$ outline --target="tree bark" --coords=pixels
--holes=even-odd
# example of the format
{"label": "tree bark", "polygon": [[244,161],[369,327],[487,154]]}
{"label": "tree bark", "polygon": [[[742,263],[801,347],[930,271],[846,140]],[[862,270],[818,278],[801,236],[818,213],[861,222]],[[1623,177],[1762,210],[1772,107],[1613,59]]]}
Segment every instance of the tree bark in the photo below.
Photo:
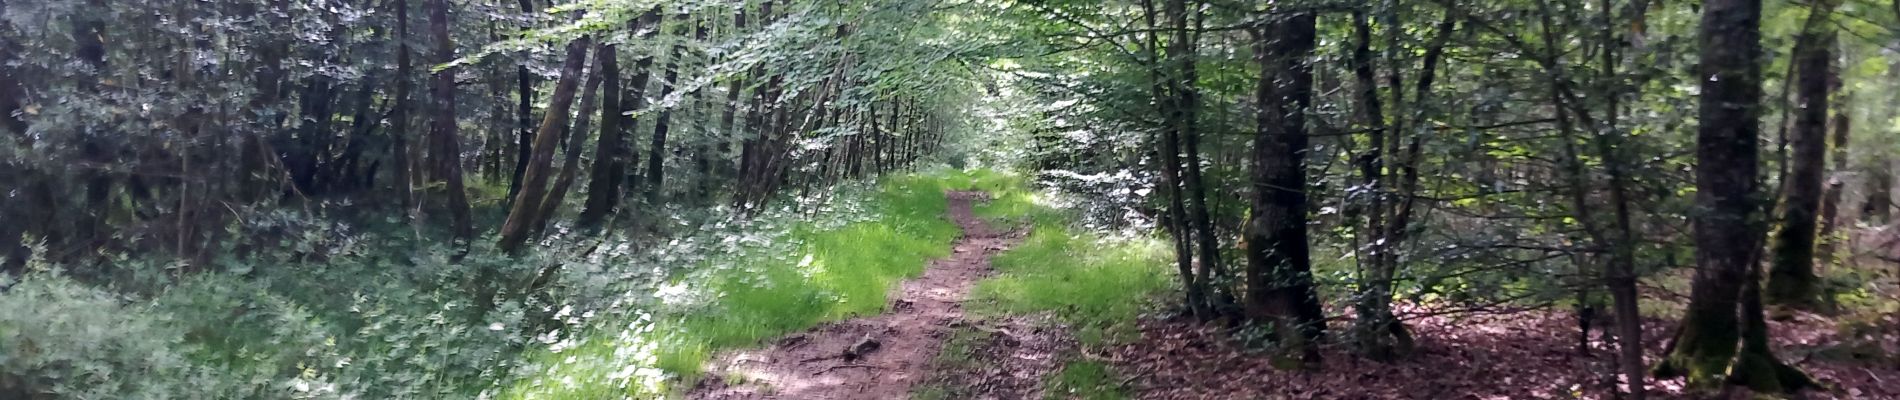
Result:
{"label": "tree bark", "polygon": [[410,156],[410,145],[407,139],[413,134],[409,130],[409,114],[412,104],[413,68],[410,55],[408,20],[408,0],[396,0],[397,56],[396,87],[393,95],[395,103],[392,107],[389,119],[392,142],[388,151],[394,167],[392,171],[393,187],[399,193],[400,205],[406,216],[416,200],[411,177],[413,173],[413,160]]}
{"label": "tree bark", "polygon": [[[613,46],[601,44],[595,52],[596,61],[580,93],[582,97],[575,121],[571,129],[567,129],[567,143],[563,146],[566,150],[560,171],[539,210],[535,213],[531,235],[537,235],[541,233],[563,204],[581,167],[581,155],[591,129],[590,118],[599,106],[600,101],[595,93],[600,91],[605,76],[610,76],[617,72],[607,60],[614,57]],[[609,115],[603,115],[603,129],[607,123]]]}
{"label": "tree bark", "polygon": [[1253,146],[1251,216],[1246,232],[1248,237],[1245,310],[1248,317],[1268,325],[1284,349],[1299,352],[1299,364],[1309,368],[1320,362],[1319,343],[1324,331],[1324,321],[1311,273],[1307,228],[1305,152],[1309,149],[1305,113],[1311,101],[1312,74],[1309,59],[1315,45],[1316,17],[1309,11],[1289,10],[1272,18],[1266,27],[1254,32],[1255,59],[1262,71],[1255,95],[1260,106],[1256,119],[1258,127]]}
{"label": "tree bark", "polygon": [[[532,53],[522,52],[517,67],[517,84],[518,102],[516,111],[517,129],[517,141],[514,168],[510,179],[509,198],[514,198],[520,189],[523,177],[532,156],[532,145],[535,126],[532,117],[532,107],[534,95],[534,86],[533,77],[527,65],[532,62]],[[518,4],[523,15],[533,20],[535,15],[533,0],[519,0]],[[532,29],[532,25],[523,28]]]}
{"label": "tree bark", "polygon": [[1180,184],[1180,171],[1178,125],[1173,122],[1178,116],[1173,109],[1174,105],[1168,93],[1168,79],[1162,72],[1166,68],[1163,64],[1158,34],[1159,26],[1152,0],[1143,0],[1144,19],[1149,28],[1144,49],[1144,56],[1149,62],[1151,86],[1155,103],[1164,119],[1158,130],[1156,154],[1160,163],[1157,170],[1159,182],[1167,201],[1165,219],[1175,250],[1175,260],[1184,288],[1184,304],[1195,317],[1203,319],[1213,318],[1213,314],[1207,303],[1205,274],[1196,273],[1192,264],[1194,254],[1191,228],[1188,224],[1184,194]]}
{"label": "tree bark", "polygon": [[[621,200],[622,186],[632,187],[638,183],[623,178],[628,176],[629,166],[638,158],[632,148],[632,134],[638,132],[638,118],[632,117],[633,113],[646,107],[645,90],[650,78],[651,55],[643,54],[634,60],[633,75],[626,83],[617,99],[617,109],[611,105],[604,108],[615,113],[615,132],[603,131],[603,138],[598,152],[612,152],[612,154],[597,155],[586,202],[582,212],[578,218],[583,226],[599,226],[615,210]],[[630,24],[630,30],[641,31],[646,27],[657,27],[658,9],[654,7]],[[651,39],[655,33],[652,29],[646,29],[641,39]],[[608,146],[608,136],[613,138],[613,146]]]}
{"label": "tree bark", "polygon": [[[1709,388],[1722,384],[1724,376],[1759,391],[1797,390],[1800,385],[1785,372],[1800,373],[1780,363],[1767,351],[1758,300],[1756,274],[1765,225],[1762,219],[1758,146],[1761,88],[1760,0],[1711,0],[1704,3],[1700,32],[1702,60],[1697,75],[1710,77],[1700,80],[1701,94],[1697,133],[1696,196],[1693,203],[1701,212],[1693,215],[1696,265],[1689,306],[1668,352],[1654,371],[1660,377],[1686,376],[1691,387]],[[1762,342],[1736,348],[1746,335],[1761,335]],[[1763,365],[1773,369],[1772,373],[1759,372]]]}
{"label": "tree bark", "polygon": [[1392,269],[1384,254],[1390,246],[1382,237],[1386,229],[1386,204],[1384,190],[1385,147],[1387,122],[1379,95],[1370,46],[1372,34],[1368,16],[1362,10],[1352,13],[1354,33],[1354,46],[1350,57],[1358,89],[1357,97],[1360,110],[1369,130],[1367,151],[1357,156],[1355,163],[1361,177],[1361,186],[1347,196],[1358,198],[1349,209],[1349,218],[1355,220],[1362,216],[1366,220],[1359,226],[1360,237],[1366,238],[1366,242],[1356,244],[1368,256],[1355,257],[1361,268],[1361,289],[1355,309],[1357,316],[1353,330],[1354,345],[1360,354],[1375,360],[1390,360],[1408,354],[1412,346],[1408,335],[1398,335],[1393,332],[1405,332],[1390,309]]}
{"label": "tree bark", "polygon": [[1199,142],[1201,134],[1198,129],[1198,109],[1199,97],[1195,55],[1197,43],[1189,32],[1195,28],[1189,24],[1190,14],[1200,15],[1198,5],[1191,9],[1185,0],[1171,0],[1168,9],[1173,30],[1168,54],[1174,76],[1169,81],[1172,87],[1170,91],[1176,104],[1173,108],[1175,132],[1181,143],[1184,193],[1187,197],[1187,226],[1193,229],[1201,267],[1206,278],[1210,311],[1221,315],[1232,306],[1233,297],[1223,282],[1229,279],[1220,260],[1220,241],[1211,221],[1205,186],[1203,182]]}
{"label": "tree bark", "polygon": [[[659,111],[649,146],[649,156],[645,181],[646,196],[650,204],[659,205],[664,194],[664,166],[666,157],[672,152],[666,150],[668,136],[671,126],[673,110],[677,105],[669,105]],[[684,45],[676,43],[671,49],[667,64],[665,68],[659,96],[662,102],[672,95],[679,77],[678,70],[681,57],[684,53]],[[676,17],[675,41],[684,40],[690,16],[686,14],[681,14]]]}
{"label": "tree bark", "polygon": [[[451,216],[454,238],[465,243],[473,238],[471,214],[461,167],[455,99],[455,75],[457,68],[450,66],[435,73],[432,90],[437,106],[435,120],[431,132],[436,179],[446,181],[446,196]],[[430,28],[435,44],[438,64],[447,64],[455,59],[455,51],[449,29],[450,24],[447,0],[429,0],[433,5],[430,16]]]}
{"label": "tree bark", "polygon": [[590,40],[585,37],[570,42],[566,47],[566,54],[560,76],[532,145],[535,150],[523,178],[522,188],[515,197],[508,215],[501,228],[498,247],[506,253],[517,253],[535,224],[535,215],[540,209],[540,204],[547,192],[547,183],[550,177],[552,159],[562,131],[566,128],[571,106],[576,95],[586,61]]}
{"label": "tree bark", "polygon": [[1800,309],[1813,309],[1819,304],[1818,281],[1814,271],[1814,258],[1817,217],[1825,169],[1827,125],[1829,105],[1829,86],[1835,34],[1833,24],[1827,22],[1835,1],[1823,0],[1815,2],[1810,10],[1811,21],[1798,38],[1801,42],[1793,56],[1796,74],[1794,78],[1797,106],[1789,140],[1792,154],[1787,175],[1784,179],[1778,229],[1774,231],[1769,279],[1764,298],[1768,303]]}
{"label": "tree bark", "polygon": [[[1843,240],[1840,236],[1841,214],[1840,210],[1844,189],[1843,175],[1848,172],[1847,147],[1850,141],[1851,127],[1850,111],[1846,105],[1850,103],[1850,93],[1840,92],[1837,98],[1842,106],[1833,108],[1834,115],[1830,128],[1834,134],[1829,145],[1831,153],[1828,157],[1832,160],[1831,175],[1827,182],[1823,193],[1819,219],[1821,226],[1817,234],[1817,276],[1839,261],[1838,249]],[[1842,85],[1837,73],[1832,84],[1838,92]]]}

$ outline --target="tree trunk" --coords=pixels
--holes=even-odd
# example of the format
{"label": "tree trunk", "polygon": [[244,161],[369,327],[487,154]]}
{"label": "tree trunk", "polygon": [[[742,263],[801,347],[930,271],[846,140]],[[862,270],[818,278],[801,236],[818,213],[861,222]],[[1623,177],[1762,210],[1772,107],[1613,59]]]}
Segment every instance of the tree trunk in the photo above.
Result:
{"label": "tree trunk", "polygon": [[[455,98],[455,67],[447,67],[435,73],[432,89],[437,106],[435,120],[431,131],[434,153],[435,179],[446,181],[446,193],[455,238],[465,243],[473,238],[471,215],[461,168]],[[430,16],[430,28],[435,44],[438,64],[447,64],[455,59],[455,50],[450,33],[447,0],[429,0],[433,5]]]}
{"label": "tree trunk", "polygon": [[[743,148],[745,141],[742,133],[738,132],[735,122],[745,80],[744,76],[735,76],[728,83],[725,107],[720,120],[721,131],[717,137],[719,154],[725,155],[731,152],[731,144],[736,138],[740,141]],[[738,172],[738,168],[733,161],[720,162],[715,172],[716,179],[729,181],[735,179]],[[734,31],[743,32],[746,28],[746,9],[741,2],[734,15]]]}
{"label": "tree trunk", "polygon": [[1219,314],[1226,314],[1233,304],[1233,297],[1225,283],[1229,278],[1220,259],[1220,242],[1212,223],[1203,179],[1199,147],[1200,133],[1197,126],[1199,101],[1195,54],[1197,44],[1189,32],[1195,28],[1189,25],[1189,13],[1200,15],[1198,5],[1191,10],[1185,0],[1171,0],[1168,7],[1173,32],[1168,54],[1174,76],[1169,81],[1172,87],[1175,134],[1181,142],[1184,155],[1182,169],[1183,189],[1187,199],[1187,226],[1193,229],[1201,265],[1205,278],[1210,311]]}
{"label": "tree trunk", "polygon": [[[608,60],[615,56],[613,46],[603,44],[596,50],[595,63],[580,94],[581,99],[576,121],[571,129],[567,130],[567,143],[563,146],[566,150],[560,171],[553,186],[541,204],[540,209],[534,215],[531,235],[537,235],[541,233],[563,204],[581,167],[581,155],[591,129],[590,119],[600,103],[596,94],[600,90],[605,76],[611,76],[617,72]],[[603,129],[610,119],[608,115],[603,115]]]}
{"label": "tree trunk", "polygon": [[1249,318],[1268,325],[1284,350],[1299,352],[1300,366],[1311,367],[1320,362],[1319,343],[1324,331],[1324,321],[1311,273],[1307,232],[1305,152],[1309,149],[1305,113],[1311,101],[1312,74],[1309,59],[1315,44],[1315,17],[1311,12],[1288,10],[1254,33],[1255,58],[1262,71],[1255,95],[1259,106],[1252,158],[1252,212],[1246,231],[1248,237],[1245,311]]}
{"label": "tree trunk", "polygon": [[561,131],[565,130],[571,107],[580,83],[590,44],[589,38],[584,37],[570,42],[566,47],[566,55],[560,75],[533,144],[534,151],[523,180],[522,188],[515,197],[509,213],[500,230],[499,248],[508,253],[516,253],[527,238],[546,192],[555,148],[558,144]]}
{"label": "tree trunk", "polygon": [[413,160],[410,156],[408,139],[412,134],[409,129],[409,114],[412,104],[413,68],[410,55],[408,25],[408,0],[396,0],[397,38],[397,58],[396,84],[392,109],[389,116],[391,145],[388,151],[394,167],[392,171],[393,187],[399,193],[400,205],[406,215],[415,202],[414,187],[411,180],[413,168]]}
{"label": "tree trunk", "polygon": [[617,46],[604,43],[595,55],[603,81],[601,96],[601,129],[600,138],[596,146],[584,208],[577,224],[584,226],[597,226],[610,210],[618,195],[618,186],[626,168],[628,153],[627,122],[629,116],[623,114],[622,103],[622,92],[624,88],[621,82]]}
{"label": "tree trunk", "polygon": [[[631,187],[638,183],[626,180],[630,165],[639,158],[632,149],[632,134],[638,132],[638,119],[631,114],[646,107],[644,93],[650,77],[651,55],[643,54],[635,60],[633,68],[634,75],[628,80],[618,96],[616,105],[603,104],[605,110],[612,110],[615,120],[613,131],[603,131],[603,137],[598,149],[586,203],[578,219],[583,226],[599,226],[616,209],[620,201],[623,186]],[[629,26],[632,31],[640,31],[646,27],[658,27],[658,8],[649,10]],[[651,28],[642,33],[642,39],[651,39],[654,34]],[[611,91],[619,81],[616,77],[607,84]],[[608,126],[603,121],[603,130]]]}
{"label": "tree trunk", "polygon": [[[1743,371],[1765,365],[1782,366],[1765,347],[1765,333],[1756,327],[1761,311],[1754,299],[1758,283],[1751,283],[1763,240],[1758,145],[1761,91],[1760,84],[1760,0],[1711,0],[1704,3],[1700,32],[1702,61],[1697,76],[1703,76],[1698,121],[1695,207],[1701,211],[1693,216],[1696,263],[1689,306],[1666,355],[1654,371],[1660,377],[1686,376],[1691,387],[1707,388],[1720,385],[1732,366],[1741,367],[1733,377],[1747,377],[1746,385],[1757,390],[1794,390],[1800,385],[1780,379],[1782,375]],[[1737,349],[1740,329],[1761,335],[1762,343]]]}
{"label": "tree trunk", "polygon": [[1795,90],[1798,104],[1789,140],[1792,154],[1787,175],[1784,179],[1778,227],[1773,236],[1768,285],[1763,298],[1768,303],[1800,309],[1813,309],[1819,304],[1818,279],[1814,272],[1814,254],[1818,212],[1825,168],[1829,90],[1834,32],[1833,24],[1826,21],[1835,1],[1823,0],[1812,5],[1809,25],[1801,35],[1792,61],[1795,65]]}
{"label": "tree trunk", "polygon": [[[670,130],[673,111],[677,105],[663,107],[659,112],[649,146],[649,155],[645,180],[646,197],[651,205],[661,204],[661,199],[664,194],[664,162],[671,152],[667,150],[667,136]],[[675,90],[680,60],[685,50],[683,44],[675,44],[671,49],[668,62],[665,68],[659,97],[663,103]],[[675,40],[684,40],[690,16],[686,14],[680,14],[676,18]]]}
{"label": "tree trunk", "polygon": [[1355,41],[1351,55],[1354,77],[1357,82],[1359,108],[1369,128],[1368,150],[1354,160],[1361,176],[1361,188],[1347,196],[1358,198],[1349,209],[1349,218],[1364,216],[1364,225],[1358,225],[1360,235],[1354,236],[1367,238],[1366,242],[1357,244],[1369,256],[1355,257],[1362,270],[1360,287],[1355,308],[1357,315],[1353,329],[1354,345],[1360,354],[1375,360],[1391,360],[1409,352],[1412,346],[1407,335],[1401,337],[1394,332],[1405,332],[1390,309],[1392,264],[1384,262],[1389,244],[1381,236],[1386,230],[1386,205],[1383,182],[1387,123],[1378,92],[1370,46],[1372,35],[1369,19],[1364,12],[1353,12],[1352,17]]}
{"label": "tree trunk", "polygon": [[[517,130],[517,139],[515,161],[508,194],[510,198],[514,198],[521,188],[522,179],[532,156],[532,146],[534,131],[532,108],[534,93],[533,76],[528,67],[532,60],[532,53],[522,52],[517,67],[517,84],[518,102],[516,112]],[[518,4],[523,15],[529,17],[532,22],[535,16],[533,0],[519,0]],[[532,24],[523,29],[533,29]]]}
{"label": "tree trunk", "polygon": [[[1844,238],[1839,237],[1841,217],[1840,207],[1844,190],[1844,174],[1848,173],[1847,148],[1850,141],[1851,114],[1849,109],[1846,105],[1850,103],[1850,93],[1841,92],[1838,98],[1842,106],[1833,108],[1834,115],[1831,125],[1833,135],[1829,157],[1833,163],[1831,176],[1828,180],[1825,187],[1820,210],[1820,229],[1817,234],[1816,261],[1818,275],[1834,264],[1840,261],[1838,257],[1838,249]],[[1832,84],[1838,91],[1841,87],[1839,76],[1835,75]]]}
{"label": "tree trunk", "polygon": [[1161,27],[1157,21],[1158,15],[1152,0],[1143,0],[1144,20],[1149,29],[1145,36],[1144,57],[1148,63],[1152,96],[1163,121],[1154,140],[1158,146],[1155,151],[1159,164],[1157,171],[1158,185],[1166,199],[1166,213],[1162,219],[1169,232],[1175,253],[1175,261],[1184,289],[1184,305],[1196,318],[1207,319],[1214,317],[1207,302],[1205,274],[1194,271],[1192,260],[1194,254],[1191,228],[1188,222],[1184,195],[1180,182],[1179,126],[1173,122],[1179,116],[1174,112],[1175,103],[1167,90],[1172,85],[1164,73],[1167,67],[1163,65],[1158,31]]}

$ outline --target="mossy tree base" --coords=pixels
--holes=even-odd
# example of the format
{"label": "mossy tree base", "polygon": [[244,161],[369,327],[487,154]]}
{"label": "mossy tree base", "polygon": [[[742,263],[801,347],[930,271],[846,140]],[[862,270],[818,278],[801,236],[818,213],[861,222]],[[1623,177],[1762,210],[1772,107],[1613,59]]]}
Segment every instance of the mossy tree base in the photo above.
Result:
{"label": "mossy tree base", "polygon": [[1819,386],[1815,381],[1802,371],[1779,361],[1769,354],[1746,351],[1735,360],[1731,368],[1727,383],[1748,388],[1759,393],[1794,393],[1802,390]]}
{"label": "mossy tree base", "polygon": [[1402,322],[1388,317],[1383,323],[1376,322],[1363,324],[1354,327],[1352,334],[1356,351],[1362,356],[1375,361],[1386,362],[1406,358],[1414,351],[1416,346],[1414,339]]}
{"label": "mossy tree base", "polygon": [[1793,393],[1806,389],[1820,387],[1815,381],[1802,371],[1779,361],[1767,348],[1764,342],[1751,345],[1740,343],[1739,337],[1733,331],[1721,332],[1704,332],[1692,324],[1685,324],[1679,330],[1666,355],[1652,370],[1652,375],[1659,379],[1685,378],[1687,387],[1700,390],[1714,390],[1726,384],[1746,387],[1758,393]]}

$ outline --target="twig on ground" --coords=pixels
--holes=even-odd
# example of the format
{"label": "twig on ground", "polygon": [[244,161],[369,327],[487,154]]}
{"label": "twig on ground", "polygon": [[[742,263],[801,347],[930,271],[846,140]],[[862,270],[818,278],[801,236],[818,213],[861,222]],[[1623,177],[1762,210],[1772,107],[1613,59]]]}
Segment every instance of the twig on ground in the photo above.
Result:
{"label": "twig on ground", "polygon": [[847,364],[845,365],[833,366],[812,374],[814,377],[835,370],[853,368],[863,368],[881,370],[884,368],[875,365],[855,364]]}

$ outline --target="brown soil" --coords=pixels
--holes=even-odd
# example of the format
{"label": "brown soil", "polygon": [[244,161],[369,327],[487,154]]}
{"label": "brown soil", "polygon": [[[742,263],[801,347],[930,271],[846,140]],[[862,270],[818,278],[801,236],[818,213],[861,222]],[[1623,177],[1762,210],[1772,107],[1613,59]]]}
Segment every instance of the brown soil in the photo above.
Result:
{"label": "brown soil", "polygon": [[930,378],[944,399],[1002,400],[1045,398],[1044,377],[1061,368],[1065,358],[1076,354],[1077,344],[1063,326],[1048,315],[1011,316],[989,320],[974,320],[958,328],[965,332],[958,334],[967,340],[966,357],[941,363]]}
{"label": "brown soil", "polygon": [[709,365],[706,378],[686,395],[692,399],[893,399],[906,398],[912,387],[925,379],[930,365],[953,326],[963,324],[962,303],[973,284],[990,272],[990,257],[1014,243],[1019,235],[993,231],[971,213],[971,203],[987,198],[982,192],[948,192],[948,214],[963,230],[963,237],[955,242],[952,257],[932,262],[920,277],[904,282],[891,297],[892,301],[884,314],[830,323],[774,340],[766,347],[719,354]]}

